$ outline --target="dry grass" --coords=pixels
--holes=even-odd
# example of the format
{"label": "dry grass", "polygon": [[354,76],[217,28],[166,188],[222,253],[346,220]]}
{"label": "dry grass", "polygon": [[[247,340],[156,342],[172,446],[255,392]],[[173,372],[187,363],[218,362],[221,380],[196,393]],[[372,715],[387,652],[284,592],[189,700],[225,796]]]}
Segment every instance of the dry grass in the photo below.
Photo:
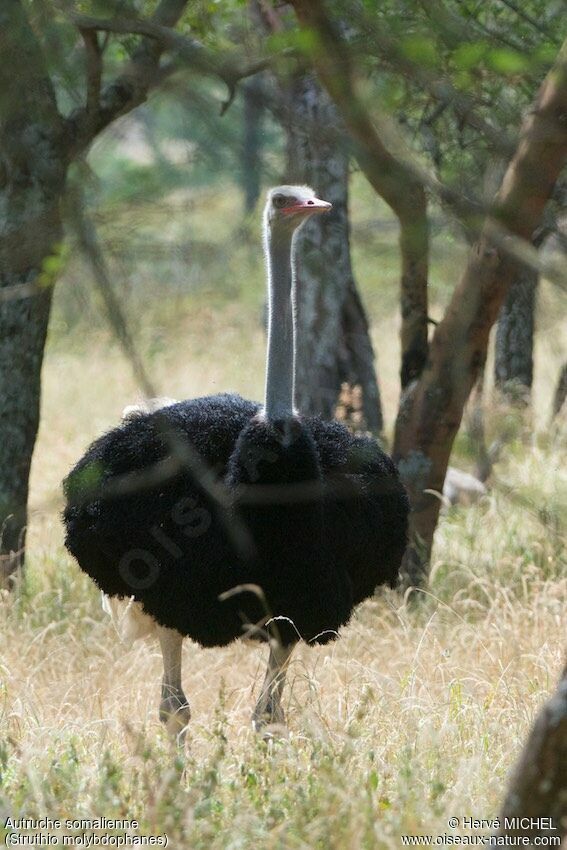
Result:
{"label": "dry grass", "polygon": [[[406,611],[393,593],[364,604],[340,641],[329,648],[301,648],[291,664],[286,700],[291,736],[270,749],[254,738],[249,726],[251,707],[260,683],[265,651],[241,645],[206,651],[186,645],[184,683],[193,708],[185,777],[156,720],[160,664],[158,647],[144,642],[125,654],[102,615],[92,586],[60,552],[34,560],[23,599],[4,604],[2,665],[5,681],[0,720],[4,810],[8,813],[137,817],[148,832],[167,832],[176,847],[398,847],[400,833],[444,832],[449,815],[488,817],[497,810],[507,772],[532,719],[558,675],[563,655],[567,582],[557,540],[542,527],[510,520],[507,501],[495,496],[463,517],[453,515],[441,530],[432,595],[418,611]],[[535,473],[539,459],[526,460]]]}
{"label": "dry grass", "polygon": [[[399,847],[401,833],[444,833],[449,815],[489,818],[497,811],[509,769],[533,717],[558,677],[564,653],[567,574],[559,519],[566,502],[565,451],[549,434],[511,446],[498,472],[500,483],[481,505],[446,513],[439,529],[430,594],[416,610],[407,610],[392,592],[365,604],[337,643],[327,648],[299,648],[291,666],[286,697],[290,738],[269,746],[255,738],[248,723],[263,671],[265,650],[236,644],[222,651],[185,646],[184,685],[194,711],[185,758],[172,751],[156,719],[161,660],[156,645],[142,642],[125,654],[103,614],[94,588],[64,554],[58,513],[60,480],[91,439],[118,419],[122,407],[137,395],[129,369],[104,331],[84,333],[84,328],[65,340],[53,334],[45,367],[42,427],[33,468],[29,571],[19,596],[0,601],[0,825],[6,815],[138,818],[144,833],[167,833],[174,847],[233,850],[251,848],[354,848]],[[226,305],[218,311],[196,296],[184,310],[140,322],[139,339],[160,392],[186,397],[230,387],[257,398],[262,384],[263,335],[251,308]],[[397,325],[390,314],[377,318],[374,329],[389,423],[397,400]],[[558,367],[546,350],[538,376],[537,398],[548,398],[547,376]]]}

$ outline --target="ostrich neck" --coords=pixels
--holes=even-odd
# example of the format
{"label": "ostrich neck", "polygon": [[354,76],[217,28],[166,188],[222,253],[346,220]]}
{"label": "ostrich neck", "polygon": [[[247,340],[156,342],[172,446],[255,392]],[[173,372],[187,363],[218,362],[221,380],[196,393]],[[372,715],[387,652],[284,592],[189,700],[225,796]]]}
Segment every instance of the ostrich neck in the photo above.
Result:
{"label": "ostrich neck", "polygon": [[269,311],[265,400],[264,411],[266,418],[270,420],[292,418],[294,410],[295,351],[295,293],[294,242],[292,233],[272,234],[266,231],[266,249],[268,272],[268,299]]}

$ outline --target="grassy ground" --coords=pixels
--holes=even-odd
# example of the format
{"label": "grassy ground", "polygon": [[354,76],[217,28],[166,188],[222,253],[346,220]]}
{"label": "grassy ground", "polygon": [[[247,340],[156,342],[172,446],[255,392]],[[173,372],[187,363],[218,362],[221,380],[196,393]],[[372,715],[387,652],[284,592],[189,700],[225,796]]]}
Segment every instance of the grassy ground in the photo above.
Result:
{"label": "grassy ground", "polygon": [[[508,446],[490,496],[474,507],[446,512],[438,531],[430,592],[417,610],[407,610],[399,597],[389,592],[363,605],[337,644],[327,648],[300,648],[292,661],[285,697],[290,730],[288,739],[268,745],[254,737],[248,722],[263,674],[265,650],[239,645],[207,652],[187,643],[184,654],[184,686],[194,711],[185,755],[173,752],[156,719],[161,656],[153,642],[142,642],[126,653],[101,610],[97,592],[62,550],[59,481],[93,436],[116,422],[123,406],[138,396],[131,373],[101,321],[80,266],[72,262],[59,289],[44,373],[43,420],[33,468],[29,570],[18,596],[0,602],[0,826],[8,816],[125,817],[139,819],[143,834],[167,834],[174,848],[364,848],[400,846],[400,835],[454,833],[446,824],[449,816],[490,818],[498,809],[507,775],[531,721],[558,677],[564,655],[567,572],[560,522],[567,504],[566,451],[560,437],[544,428],[553,383],[562,357],[556,295],[543,287],[536,367],[535,436]],[[182,397],[230,388],[257,398],[262,386],[263,335],[259,321],[263,285],[257,249],[236,238],[228,255],[221,253],[236,212],[236,200],[229,195],[216,210],[220,228],[211,233],[184,202],[162,230],[160,247],[185,227],[198,240],[210,240],[215,250],[189,245],[196,253],[189,296],[178,291],[174,253],[148,268],[131,257],[115,261],[140,349],[161,393]],[[371,316],[388,423],[392,423],[397,401],[396,261],[391,228],[376,242],[364,223],[384,214],[358,186],[354,220],[356,269]],[[444,240],[436,244],[432,276],[433,314],[438,315],[462,264],[462,249]],[[460,440],[458,461],[466,466],[466,441]],[[501,415],[494,411],[488,424],[497,431]],[[232,271],[229,288],[221,279]],[[141,280],[130,283],[137,267]]]}

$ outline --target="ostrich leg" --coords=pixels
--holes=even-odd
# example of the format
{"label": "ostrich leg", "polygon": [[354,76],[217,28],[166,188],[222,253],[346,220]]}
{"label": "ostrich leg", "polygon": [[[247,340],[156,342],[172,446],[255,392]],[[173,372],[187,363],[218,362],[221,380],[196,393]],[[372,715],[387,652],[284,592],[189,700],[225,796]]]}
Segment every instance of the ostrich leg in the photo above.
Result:
{"label": "ostrich leg", "polygon": [[283,709],[281,705],[281,698],[288,666],[295,644],[283,645],[270,642],[270,652],[267,670],[261,692],[253,714],[253,726],[257,732],[272,724],[285,725],[285,718]]}
{"label": "ostrich leg", "polygon": [[169,734],[180,743],[183,743],[187,725],[190,718],[190,707],[181,685],[181,669],[183,636],[175,630],[159,626],[158,635],[162,653],[164,671],[163,675],[159,715]]}

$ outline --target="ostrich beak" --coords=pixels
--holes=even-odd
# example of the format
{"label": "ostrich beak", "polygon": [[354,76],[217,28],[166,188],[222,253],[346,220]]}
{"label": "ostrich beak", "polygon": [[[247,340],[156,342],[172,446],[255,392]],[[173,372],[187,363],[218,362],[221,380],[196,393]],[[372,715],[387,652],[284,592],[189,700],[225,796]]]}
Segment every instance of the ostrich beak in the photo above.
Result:
{"label": "ostrich beak", "polygon": [[309,214],[325,212],[329,211],[332,207],[332,203],[316,198],[310,198],[282,209],[282,213],[287,214],[291,214],[304,213]]}

